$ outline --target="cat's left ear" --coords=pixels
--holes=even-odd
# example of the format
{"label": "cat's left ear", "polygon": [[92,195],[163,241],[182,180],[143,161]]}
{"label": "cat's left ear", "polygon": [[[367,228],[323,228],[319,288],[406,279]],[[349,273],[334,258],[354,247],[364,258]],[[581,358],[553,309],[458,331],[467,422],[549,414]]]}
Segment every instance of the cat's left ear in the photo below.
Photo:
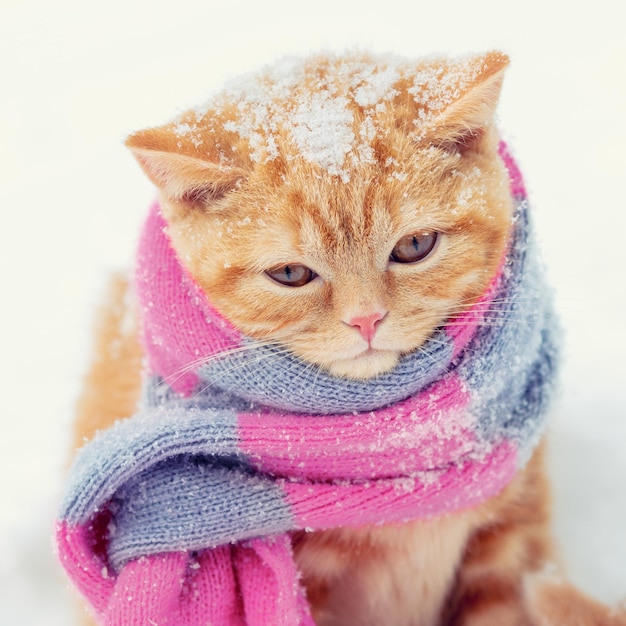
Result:
{"label": "cat's left ear", "polygon": [[466,85],[457,99],[451,103],[437,116],[427,132],[426,141],[463,152],[478,145],[485,132],[493,126],[505,71],[510,61],[506,54],[495,51],[473,59],[464,67],[456,70],[467,74]]}
{"label": "cat's left ear", "polygon": [[126,145],[131,151],[147,176],[159,189],[167,200],[193,208],[205,208],[220,199],[236,187],[247,175],[242,168],[221,164],[218,159],[212,161],[209,153],[201,153],[190,139],[180,140],[171,124],[161,127],[148,129],[132,134],[126,141]]}

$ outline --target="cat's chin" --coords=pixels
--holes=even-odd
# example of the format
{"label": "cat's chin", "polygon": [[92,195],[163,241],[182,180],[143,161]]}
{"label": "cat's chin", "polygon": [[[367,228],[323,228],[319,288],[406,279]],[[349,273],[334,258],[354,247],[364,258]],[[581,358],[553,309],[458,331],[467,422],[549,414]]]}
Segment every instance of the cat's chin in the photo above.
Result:
{"label": "cat's chin", "polygon": [[399,358],[399,352],[388,350],[368,350],[368,351],[356,357],[347,359],[340,359],[331,362],[325,365],[329,372],[335,376],[351,379],[357,379],[361,380],[366,379],[373,378],[391,370],[397,365]]}

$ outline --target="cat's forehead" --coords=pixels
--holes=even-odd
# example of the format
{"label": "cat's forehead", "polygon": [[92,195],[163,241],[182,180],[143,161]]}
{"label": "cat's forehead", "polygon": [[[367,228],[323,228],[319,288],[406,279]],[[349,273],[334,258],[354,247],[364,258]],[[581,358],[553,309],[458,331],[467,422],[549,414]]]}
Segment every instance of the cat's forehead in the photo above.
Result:
{"label": "cat's forehead", "polygon": [[[270,265],[297,261],[311,261],[328,263],[335,269],[349,270],[355,266],[361,268],[386,261],[389,249],[400,237],[420,229],[430,229],[449,224],[449,213],[440,203],[445,194],[440,184],[433,189],[432,168],[422,176],[399,180],[391,173],[379,172],[372,179],[361,175],[365,172],[355,172],[349,186],[334,177],[307,177],[302,173],[287,172],[284,184],[271,188],[256,177],[242,186],[241,193],[233,196],[231,206],[237,224],[248,223],[255,243],[253,247],[255,259],[262,252],[264,263]],[[237,228],[232,231],[235,237],[241,237],[241,230]]]}
{"label": "cat's forehead", "polygon": [[389,55],[352,55],[324,55],[305,59],[287,58],[257,73],[246,75],[230,83],[207,103],[184,114],[174,129],[178,137],[202,143],[207,140],[207,132],[230,146],[244,141],[248,158],[254,163],[269,163],[281,157],[302,159],[346,183],[350,181],[355,167],[373,165],[380,156],[377,152],[377,144],[389,139],[396,127],[402,126],[403,135],[411,139],[419,138],[438,113],[456,99],[482,70],[481,58],[412,60]]}

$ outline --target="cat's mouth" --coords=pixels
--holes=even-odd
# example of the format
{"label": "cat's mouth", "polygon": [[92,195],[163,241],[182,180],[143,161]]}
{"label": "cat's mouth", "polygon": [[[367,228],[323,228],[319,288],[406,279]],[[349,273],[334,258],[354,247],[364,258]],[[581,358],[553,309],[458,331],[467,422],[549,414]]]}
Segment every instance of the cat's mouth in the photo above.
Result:
{"label": "cat's mouth", "polygon": [[400,356],[400,352],[395,350],[386,350],[369,347],[356,356],[349,358],[343,358],[332,361],[326,365],[331,374],[345,378],[358,379],[366,379],[373,378],[393,369],[397,364]]}

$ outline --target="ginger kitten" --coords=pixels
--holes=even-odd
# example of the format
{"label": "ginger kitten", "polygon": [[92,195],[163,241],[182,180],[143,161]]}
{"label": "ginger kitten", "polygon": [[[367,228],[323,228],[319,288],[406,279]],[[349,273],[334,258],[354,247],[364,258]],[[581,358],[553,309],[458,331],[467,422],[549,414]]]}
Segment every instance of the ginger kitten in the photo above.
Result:
{"label": "ginger kitten", "polygon": [[[403,356],[418,350],[441,325],[473,306],[496,276],[509,240],[513,215],[509,175],[500,155],[495,112],[508,58],[499,52],[459,60],[437,59],[416,62],[357,54],[284,61],[260,74],[231,84],[205,107],[191,110],[169,124],[133,134],[126,143],[158,190],[169,236],[182,263],[221,314],[246,336],[282,346],[310,365],[338,377],[368,381],[394,369]],[[293,534],[294,551],[315,621],[319,626],[388,624],[395,626],[541,626],[551,624],[626,624],[626,619],[604,609],[545,573],[556,557],[549,529],[550,498],[540,443],[529,462],[497,496],[473,508],[433,519],[379,527],[343,528]],[[140,394],[142,351],[137,328],[122,322],[130,307],[125,279],[116,279],[98,334],[97,357],[87,379],[76,426],[76,445],[134,411]]]}

